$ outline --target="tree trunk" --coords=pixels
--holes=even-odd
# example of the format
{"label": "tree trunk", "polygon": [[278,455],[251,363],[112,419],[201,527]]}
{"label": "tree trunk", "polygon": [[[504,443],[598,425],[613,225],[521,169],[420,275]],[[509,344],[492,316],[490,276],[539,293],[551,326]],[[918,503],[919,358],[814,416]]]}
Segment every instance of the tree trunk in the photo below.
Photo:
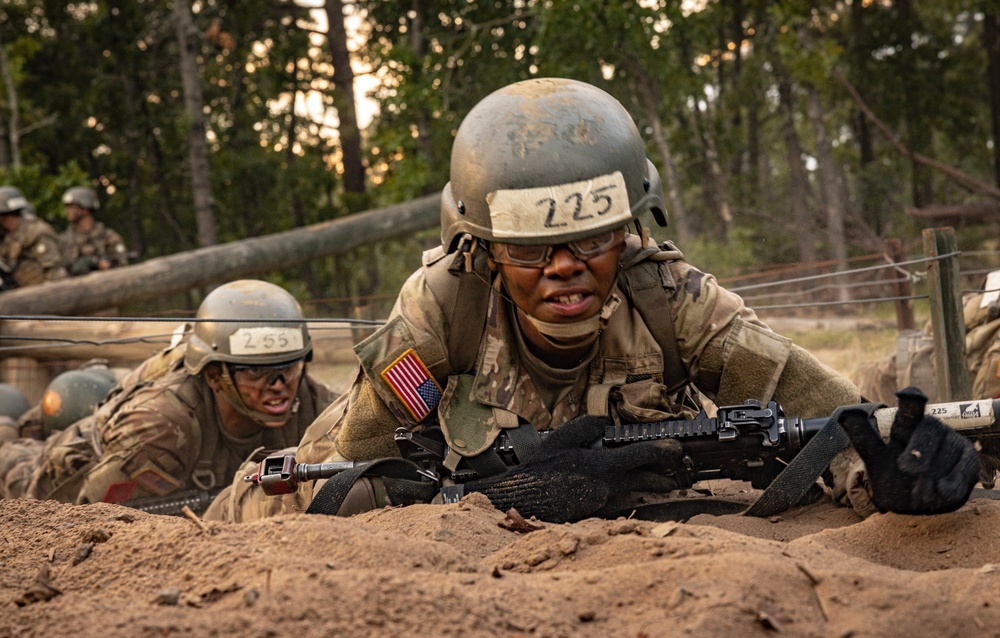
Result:
{"label": "tree trunk", "polygon": [[658,107],[659,101],[658,97],[659,93],[657,80],[647,75],[640,64],[632,64],[629,68],[635,79],[652,131],[653,141],[663,160],[664,166],[663,171],[667,187],[666,192],[669,218],[675,228],[674,234],[682,247],[694,238],[694,232],[687,217],[681,196],[681,190],[676,163],[663,130]]}
{"label": "tree trunk", "polygon": [[[827,229],[827,238],[831,258],[838,262],[835,268],[838,272],[847,269],[847,251],[844,231],[846,214],[846,202],[833,155],[831,142],[826,130],[825,115],[819,93],[815,86],[806,83],[808,116],[814,132],[816,146],[817,172],[826,213]],[[839,300],[844,301],[848,300],[847,289],[839,288]]]}
{"label": "tree trunk", "polygon": [[813,215],[809,207],[809,184],[803,164],[803,150],[795,127],[793,91],[790,80],[786,77],[779,80],[779,108],[782,120],[789,171],[791,203],[793,211],[796,244],[799,262],[808,262],[815,261],[815,243]]}
{"label": "tree trunk", "polygon": [[[424,25],[424,8],[422,0],[412,0],[411,6],[413,17],[409,22],[410,41],[415,60],[419,61],[423,59],[425,38]],[[431,120],[429,112],[425,107],[421,106],[416,121],[419,148],[428,166],[434,166],[436,161],[431,131]],[[438,188],[438,184],[426,183],[422,190],[426,194],[432,192]],[[422,69],[418,62],[413,71],[415,82],[420,83],[419,75],[422,75]]]}
{"label": "tree trunk", "polygon": [[359,247],[394,239],[410,238],[415,232],[437,226],[440,222],[440,193],[381,209],[374,210],[266,236],[243,240],[153,259],[134,265],[96,272],[67,280],[56,281],[6,292],[0,295],[0,315],[64,315],[89,313],[123,304],[161,298],[174,293],[291,268],[310,260],[343,253]]}
{"label": "tree trunk", "polygon": [[6,128],[9,138],[10,164],[15,171],[19,169],[21,165],[19,138],[20,133],[18,97],[6,54],[3,48],[3,43],[0,39],[0,72],[7,90],[7,97],[10,114],[9,120]]}
{"label": "tree trunk", "polygon": [[987,51],[987,73],[991,107],[994,160],[994,176],[996,185],[1000,188],[1000,35],[998,35],[998,22],[997,13],[987,12],[984,18],[984,27],[983,44]]}
{"label": "tree trunk", "polygon": [[[917,55],[911,44],[916,36],[921,35],[922,27],[918,22],[910,0],[896,0],[891,5],[898,21],[906,26],[906,32],[900,40],[899,55],[903,69],[901,75],[903,94],[903,118],[905,123],[907,144],[914,152],[922,154],[933,153],[931,136],[933,129],[922,110],[922,96],[935,89],[933,84],[929,85],[928,77],[917,68]],[[914,207],[921,207],[934,201],[932,173],[930,169],[911,157],[911,195]]]}
{"label": "tree trunk", "polygon": [[333,65],[333,82],[336,88],[332,93],[332,99],[339,119],[338,130],[342,156],[344,187],[347,193],[362,194],[366,193],[365,174],[361,151],[360,133],[357,118],[354,87],[354,77],[347,42],[342,0],[326,0],[324,6],[328,23],[328,43]]}
{"label": "tree trunk", "polygon": [[703,145],[704,155],[708,169],[709,182],[718,216],[722,224],[721,240],[726,241],[733,224],[733,219],[729,203],[728,187],[725,176],[721,168],[720,160],[714,134],[711,125],[711,117],[702,111],[700,104],[696,99],[692,115],[696,129],[700,134]]}
{"label": "tree trunk", "polygon": [[209,169],[203,94],[197,59],[198,33],[192,19],[188,0],[173,0],[173,16],[180,53],[180,66],[185,108],[188,119],[188,139],[193,197],[200,247],[218,244],[216,222],[212,206],[212,187]]}

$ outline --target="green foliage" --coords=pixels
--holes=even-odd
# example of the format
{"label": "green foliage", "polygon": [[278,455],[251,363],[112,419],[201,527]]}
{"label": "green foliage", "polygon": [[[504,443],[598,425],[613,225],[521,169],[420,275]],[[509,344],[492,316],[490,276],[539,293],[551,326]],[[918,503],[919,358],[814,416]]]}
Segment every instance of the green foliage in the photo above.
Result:
{"label": "green foliage", "polygon": [[[349,9],[362,16],[369,38],[356,50],[357,69],[367,68],[378,81],[371,96],[379,111],[363,135],[370,185],[366,196],[347,195],[336,170],[340,149],[325,113],[293,111],[290,104],[308,94],[326,109],[332,109],[331,60],[310,9],[288,0],[207,0],[192,4],[207,122],[214,207],[221,242],[272,233],[436,192],[448,181],[452,138],[466,113],[489,92],[516,81],[539,76],[570,77],[594,83],[622,100],[648,141],[648,154],[663,173],[668,149],[679,175],[681,200],[697,238],[681,247],[692,261],[710,272],[725,274],[796,259],[797,236],[825,237],[825,201],[816,173],[816,145],[807,117],[805,87],[818,89],[850,209],[847,235],[858,253],[892,235],[918,239],[922,223],[904,213],[915,205],[968,203],[983,199],[904,155],[859,115],[858,106],[831,74],[842,73],[891,132],[913,150],[995,184],[991,101],[982,31],[983,12],[996,9],[987,0],[821,3],[798,0],[709,1],[696,11],[680,0],[621,2],[606,0],[424,0],[418,4],[356,0]],[[148,258],[197,246],[184,104],[171,0],[60,2],[52,0],[17,0],[0,11],[0,34],[19,101],[21,170],[6,169],[2,179],[22,186],[44,217],[62,226],[58,197],[70,184],[92,183],[102,195],[102,217]],[[304,296],[336,298],[389,296],[419,262],[419,251],[436,243],[436,231],[417,241],[371,247],[274,277]],[[792,168],[805,168],[805,211],[815,228],[794,228]],[[802,157],[791,157],[777,87],[787,87]],[[12,113],[5,85],[0,93],[0,160],[10,163],[8,127]],[[726,243],[718,210],[724,199],[735,216]],[[721,183],[710,178],[713,161],[723,172]],[[821,256],[826,248],[818,238],[811,247]]]}
{"label": "green foliage", "polygon": [[88,176],[74,161],[70,161],[53,174],[43,174],[37,166],[26,166],[17,171],[0,171],[0,182],[17,186],[34,207],[37,215],[54,226],[59,231],[66,225],[61,199],[66,190],[73,186],[88,185]]}

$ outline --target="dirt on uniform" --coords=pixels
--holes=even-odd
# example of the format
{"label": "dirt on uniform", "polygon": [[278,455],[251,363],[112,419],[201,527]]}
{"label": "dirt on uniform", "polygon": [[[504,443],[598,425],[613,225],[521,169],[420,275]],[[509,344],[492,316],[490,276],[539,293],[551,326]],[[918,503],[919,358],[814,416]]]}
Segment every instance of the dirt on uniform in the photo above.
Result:
{"label": "dirt on uniform", "polygon": [[500,527],[506,516],[475,493],[458,504],[385,509],[347,519],[313,515],[293,515],[245,524],[205,523],[206,529],[183,517],[156,516],[110,504],[74,506],[27,500],[0,501],[1,636],[71,636],[78,638],[117,636],[618,636],[628,638],[664,636],[969,636],[1000,635],[1000,536],[1000,501],[975,499],[953,514],[925,517],[886,514],[860,521],[851,510],[823,501],[768,519],[699,515],[684,523],[592,519],[573,524],[540,524],[541,529],[525,533]]}

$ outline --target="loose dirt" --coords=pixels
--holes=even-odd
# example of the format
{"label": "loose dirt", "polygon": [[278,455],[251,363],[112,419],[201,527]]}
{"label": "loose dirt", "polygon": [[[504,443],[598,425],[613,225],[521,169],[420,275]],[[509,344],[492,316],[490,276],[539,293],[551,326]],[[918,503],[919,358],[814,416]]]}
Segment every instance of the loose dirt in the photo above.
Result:
{"label": "loose dirt", "polygon": [[82,638],[117,636],[618,636],[622,637],[758,635],[819,636],[963,636],[1000,634],[1000,606],[992,592],[1000,585],[1000,501],[974,500],[953,514],[926,517],[879,515],[864,520],[826,500],[768,519],[699,515],[684,523],[594,519],[519,533],[499,526],[506,516],[475,493],[458,504],[385,509],[346,519],[302,514],[243,524],[207,523],[207,533],[186,518],[156,516],[109,504],[78,506],[26,500],[0,501],[0,566],[0,636],[72,636]]}

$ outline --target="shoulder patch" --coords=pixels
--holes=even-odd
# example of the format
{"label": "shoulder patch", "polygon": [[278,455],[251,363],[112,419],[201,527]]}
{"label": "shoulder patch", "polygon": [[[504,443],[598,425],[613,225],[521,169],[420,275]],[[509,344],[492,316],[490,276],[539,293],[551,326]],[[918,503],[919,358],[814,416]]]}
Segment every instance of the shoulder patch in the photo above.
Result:
{"label": "shoulder patch", "polygon": [[438,404],[442,396],[442,390],[414,349],[410,348],[401,355],[380,373],[381,377],[408,409],[413,416],[416,422],[422,421]]}
{"label": "shoulder patch", "polygon": [[134,492],[136,484],[132,482],[118,482],[110,484],[101,502],[114,503],[122,503],[128,501],[132,496]]}
{"label": "shoulder patch", "polygon": [[181,487],[181,483],[158,468],[146,465],[129,477],[139,486],[159,496],[164,496],[172,492]]}

